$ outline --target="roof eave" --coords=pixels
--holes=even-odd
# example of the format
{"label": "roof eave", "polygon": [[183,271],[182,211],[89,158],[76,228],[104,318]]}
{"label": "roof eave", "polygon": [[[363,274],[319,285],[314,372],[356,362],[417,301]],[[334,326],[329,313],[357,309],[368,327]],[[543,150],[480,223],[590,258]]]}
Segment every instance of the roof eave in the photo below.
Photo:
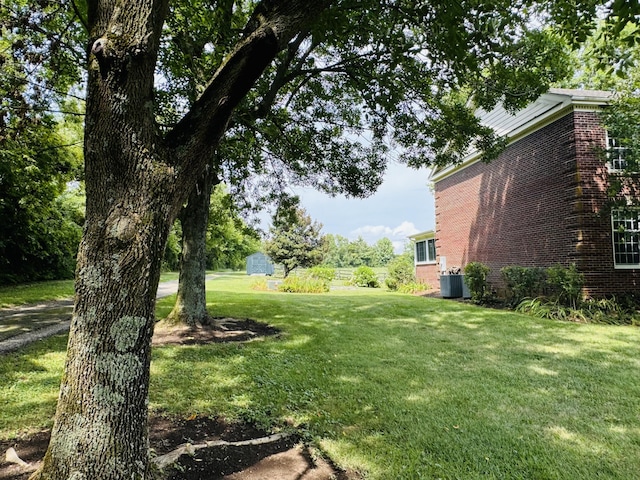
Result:
{"label": "roof eave", "polygon": [[[509,144],[513,143],[523,137],[543,127],[574,110],[597,110],[610,103],[613,98],[612,92],[598,91],[587,91],[560,89],[552,89],[547,93],[543,94],[537,100],[515,114],[509,114],[500,105],[489,112],[484,112],[484,116],[493,120],[486,125],[496,130],[497,126],[513,121],[511,127],[505,134]],[[429,182],[437,182],[464,168],[481,160],[483,153],[474,149],[467,154],[459,164],[433,169],[429,177]],[[542,110],[542,114],[536,115],[533,108],[536,104]]]}

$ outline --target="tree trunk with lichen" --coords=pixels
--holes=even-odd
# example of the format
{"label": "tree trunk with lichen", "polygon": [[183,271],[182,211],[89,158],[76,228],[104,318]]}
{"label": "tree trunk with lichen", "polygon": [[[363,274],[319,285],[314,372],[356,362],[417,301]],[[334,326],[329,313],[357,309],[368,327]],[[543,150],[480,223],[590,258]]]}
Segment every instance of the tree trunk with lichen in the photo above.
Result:
{"label": "tree trunk with lichen", "polygon": [[230,115],[280,49],[284,49],[291,37],[328,5],[329,1],[275,0],[258,4],[243,36],[192,108],[171,132],[162,137],[154,119],[153,96],[154,71],[168,0],[88,0],[90,45],[85,134],[86,224],[78,256],[75,303],[64,373],[50,443],[41,468],[30,478],[41,480],[102,480],[147,479],[154,477],[149,459],[147,413],[151,339],[153,333],[155,300],[163,252],[169,229],[193,187],[193,179],[201,176],[226,128]]}
{"label": "tree trunk with lichen", "polygon": [[175,304],[166,320],[172,323],[183,323],[191,326],[209,324],[209,316],[206,309],[206,240],[211,192],[213,186],[217,181],[210,168],[207,168],[204,175],[199,181],[189,197],[187,205],[183,207],[178,217],[182,228],[182,248],[180,262],[179,284]]}
{"label": "tree trunk with lichen", "polygon": [[78,256],[75,305],[70,332],[66,362],[50,444],[41,469],[33,475],[33,479],[88,479],[151,478],[148,458],[147,417],[150,353],[154,322],[155,295],[159,279],[162,254],[174,211],[173,186],[176,168],[169,164],[155,125],[153,106],[153,74],[161,21],[140,26],[134,12],[102,7],[100,16],[93,19],[98,38],[93,41],[90,61],[85,132],[86,224]]}

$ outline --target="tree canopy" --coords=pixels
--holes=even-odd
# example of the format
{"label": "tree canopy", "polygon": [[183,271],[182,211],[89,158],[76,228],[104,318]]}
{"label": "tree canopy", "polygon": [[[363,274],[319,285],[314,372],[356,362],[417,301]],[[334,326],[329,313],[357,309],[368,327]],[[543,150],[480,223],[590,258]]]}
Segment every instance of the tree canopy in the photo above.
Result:
{"label": "tree canopy", "polygon": [[613,95],[611,102],[601,113],[602,122],[607,131],[609,143],[601,152],[604,163],[608,162],[613,167],[612,160],[616,159],[615,168],[610,169],[607,177],[608,201],[605,209],[633,207],[640,205],[640,185],[637,180],[640,169],[640,98],[638,94],[640,90],[640,45],[637,40],[638,27],[637,23],[630,23],[623,27],[619,25],[615,28],[607,22],[601,21],[579,49],[574,52],[572,57],[574,73],[572,77],[560,83],[561,87],[584,88],[610,91]]}
{"label": "tree canopy", "polygon": [[247,256],[260,250],[260,238],[258,232],[247,225],[239,215],[225,184],[219,184],[212,193],[211,206],[209,213],[209,224],[206,237],[207,268],[215,270],[220,269],[244,269],[246,263],[245,260]]}

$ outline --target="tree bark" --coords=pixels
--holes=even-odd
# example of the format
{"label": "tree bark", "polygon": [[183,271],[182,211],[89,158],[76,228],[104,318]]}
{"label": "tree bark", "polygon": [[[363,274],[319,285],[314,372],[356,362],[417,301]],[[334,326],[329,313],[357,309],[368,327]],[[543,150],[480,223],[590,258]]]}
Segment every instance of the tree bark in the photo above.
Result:
{"label": "tree bark", "polygon": [[219,182],[211,168],[207,168],[204,174],[189,197],[188,203],[182,209],[179,214],[182,230],[182,249],[180,263],[179,283],[175,305],[167,320],[174,323],[182,323],[192,326],[209,323],[209,316],[206,309],[206,290],[205,286],[206,270],[206,239],[209,216],[210,199],[213,187]]}
{"label": "tree bark", "polygon": [[189,194],[194,179],[201,176],[227,125],[231,113],[277,53],[302,26],[312,20],[329,2],[293,0],[274,0],[259,4],[251,29],[212,78],[211,83],[192,110],[171,134],[162,139],[154,119],[153,96],[154,69],[168,0],[88,0],[88,7],[91,36],[87,94],[85,136],[86,221],[76,269],[76,294],[65,367],[50,443],[41,468],[31,478],[41,480],[105,480],[148,479],[153,477],[149,459],[147,414],[151,339],[153,333],[155,300],[163,252],[170,227]]}

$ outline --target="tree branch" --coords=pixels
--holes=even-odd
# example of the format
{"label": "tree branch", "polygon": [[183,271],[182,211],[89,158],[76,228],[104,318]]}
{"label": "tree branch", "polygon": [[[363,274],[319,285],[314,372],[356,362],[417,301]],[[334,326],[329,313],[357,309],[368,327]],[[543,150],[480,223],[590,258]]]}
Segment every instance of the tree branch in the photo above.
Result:
{"label": "tree branch", "polygon": [[305,29],[304,31],[300,32],[294,41],[289,45],[285,59],[281,62],[277,69],[275,77],[269,89],[258,106],[254,110],[254,114],[256,118],[260,118],[266,116],[275,102],[278,92],[285,84],[289,82],[287,72],[297,53],[302,43],[309,34],[309,30]]}
{"label": "tree branch", "polygon": [[174,152],[173,161],[182,173],[184,181],[202,170],[225,131],[233,110],[249,91],[266,68],[291,39],[317,18],[318,14],[330,5],[332,0],[265,0],[257,6],[245,30],[245,36],[213,76],[206,89],[190,110],[165,138],[165,145]]}
{"label": "tree branch", "polygon": [[88,34],[89,30],[88,20],[84,18],[81,13],[75,1],[76,0],[70,0],[71,5],[75,14],[87,32]]}

